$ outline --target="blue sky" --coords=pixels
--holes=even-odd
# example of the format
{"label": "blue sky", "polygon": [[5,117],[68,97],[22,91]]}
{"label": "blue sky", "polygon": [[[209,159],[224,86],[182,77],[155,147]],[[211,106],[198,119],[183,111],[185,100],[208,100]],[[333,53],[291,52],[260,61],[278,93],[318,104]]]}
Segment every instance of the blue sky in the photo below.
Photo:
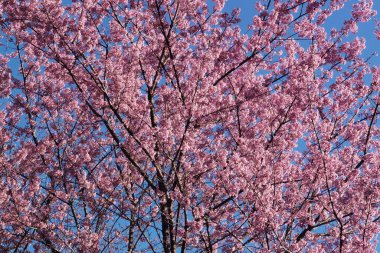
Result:
{"label": "blue sky", "polygon": [[[380,21],[380,0],[373,0],[374,4],[374,9],[377,10],[378,14],[375,19],[367,23],[361,23],[359,26],[359,31],[357,35],[358,36],[366,38],[367,43],[367,47],[363,54],[368,55],[368,56],[374,52],[378,52],[380,54],[380,50],[379,43],[380,41],[376,40],[374,33],[375,21],[376,19]],[[241,20],[240,27],[242,28],[242,32],[246,31],[247,27],[251,23],[252,17],[256,12],[254,6],[257,0],[228,0],[225,6],[225,10],[229,11],[235,8],[241,8]],[[359,0],[352,0],[348,2],[344,8],[338,11],[333,15],[327,19],[327,27],[332,28],[340,28],[342,25],[345,18],[349,17],[351,9],[352,4],[357,3]],[[375,65],[380,65],[380,55],[372,58],[371,63]]]}

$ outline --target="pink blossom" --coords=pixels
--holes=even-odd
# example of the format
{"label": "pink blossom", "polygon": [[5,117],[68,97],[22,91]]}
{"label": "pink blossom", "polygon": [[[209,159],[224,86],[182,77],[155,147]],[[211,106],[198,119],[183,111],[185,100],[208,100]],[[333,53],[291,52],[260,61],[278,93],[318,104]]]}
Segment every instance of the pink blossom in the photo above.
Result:
{"label": "pink blossom", "polygon": [[[226,1],[144,0],[76,1],[34,0],[30,1],[0,1],[1,24],[0,65],[0,252],[34,250],[38,252],[189,252],[374,252],[379,231],[380,125],[380,69],[365,54],[366,40],[355,35],[361,31],[360,23],[374,20],[373,1],[320,0],[254,1],[247,31],[240,26],[240,9],[225,10]],[[337,10],[353,10],[342,20]],[[379,23],[372,32],[380,39]]]}

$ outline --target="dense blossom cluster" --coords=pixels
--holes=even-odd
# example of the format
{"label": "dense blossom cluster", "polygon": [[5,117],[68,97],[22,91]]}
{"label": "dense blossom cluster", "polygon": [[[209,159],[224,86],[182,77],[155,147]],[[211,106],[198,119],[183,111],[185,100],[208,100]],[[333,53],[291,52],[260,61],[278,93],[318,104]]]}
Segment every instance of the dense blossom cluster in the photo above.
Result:
{"label": "dense blossom cluster", "polygon": [[[0,252],[7,252],[263,252],[375,252],[380,216],[380,132],[378,116],[380,112],[380,67],[370,66],[371,59],[363,54],[366,39],[355,37],[361,22],[370,21],[376,14],[371,0],[330,0],[258,0],[252,7],[252,19],[247,32],[239,28],[239,9],[224,13],[225,0],[77,0],[72,2],[56,0],[1,0],[0,5],[0,236]],[[333,29],[329,23],[342,8],[352,12],[346,20],[335,20]],[[375,35],[380,38],[379,28],[373,27]]]}

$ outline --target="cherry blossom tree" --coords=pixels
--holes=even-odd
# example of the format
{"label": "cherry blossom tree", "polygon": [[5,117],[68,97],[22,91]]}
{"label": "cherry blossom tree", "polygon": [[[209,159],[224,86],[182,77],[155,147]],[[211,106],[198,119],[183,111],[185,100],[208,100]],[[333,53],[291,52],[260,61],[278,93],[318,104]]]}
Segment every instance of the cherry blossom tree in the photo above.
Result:
{"label": "cherry blossom tree", "polygon": [[[224,12],[225,0],[78,0],[70,2],[57,0],[1,0],[0,5],[0,129],[0,252],[7,252],[293,252],[375,252],[380,216],[380,107],[380,67],[371,66],[371,55],[364,54],[365,40],[356,35],[360,23],[369,21],[376,15],[372,0],[252,0],[252,20],[246,32],[239,24],[239,9]],[[343,8],[351,13],[347,19],[337,18],[336,12]],[[373,32],[379,37],[380,31],[373,27]]]}

